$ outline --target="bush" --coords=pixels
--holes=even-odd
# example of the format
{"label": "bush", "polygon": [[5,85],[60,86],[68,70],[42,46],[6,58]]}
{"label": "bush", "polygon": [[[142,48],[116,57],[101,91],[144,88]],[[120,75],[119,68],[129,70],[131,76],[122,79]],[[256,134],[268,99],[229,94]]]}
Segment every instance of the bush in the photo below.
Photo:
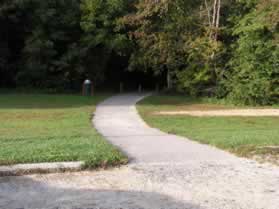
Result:
{"label": "bush", "polygon": [[226,85],[229,91],[228,98],[232,100],[236,103],[252,104],[253,105],[257,104],[262,105],[273,104],[278,102],[279,78],[279,45],[278,37],[279,33],[278,26],[278,20],[270,21],[272,16],[274,19],[274,14],[279,14],[279,9],[278,4],[271,1],[266,1],[257,5],[257,9],[246,15],[235,28],[234,35],[238,37],[237,43],[233,46],[234,50],[230,65],[232,70],[227,77]]}

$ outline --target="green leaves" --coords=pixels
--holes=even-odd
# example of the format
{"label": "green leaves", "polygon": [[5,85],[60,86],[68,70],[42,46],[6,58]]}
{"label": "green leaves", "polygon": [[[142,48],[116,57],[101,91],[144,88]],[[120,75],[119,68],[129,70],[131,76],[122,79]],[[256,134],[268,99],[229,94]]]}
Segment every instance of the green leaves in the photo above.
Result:
{"label": "green leaves", "polygon": [[233,100],[239,103],[252,104],[259,104],[264,105],[278,102],[278,93],[277,93],[279,82],[278,84],[279,71],[278,62],[279,58],[278,53],[279,53],[278,40],[275,39],[279,32],[275,30],[273,24],[279,24],[277,23],[272,23],[269,18],[275,14],[276,15],[279,8],[279,2],[276,7],[274,1],[268,1],[262,2],[260,1],[255,10],[253,10],[245,16],[243,18],[236,27],[233,34],[238,36],[238,39],[234,47],[233,57],[230,62],[232,69],[230,79],[228,79],[227,85],[230,90],[229,97]]}
{"label": "green leaves", "polygon": [[[279,10],[279,2],[275,0],[164,0],[157,1],[151,0],[47,0],[43,1],[31,0],[5,0],[0,3],[0,23],[3,28],[0,38],[0,71],[3,78],[0,85],[4,86],[8,82],[35,87],[56,89],[73,88],[80,88],[80,84],[85,77],[93,80],[95,84],[100,85],[106,77],[108,66],[118,60],[119,68],[149,72],[166,77],[165,83],[173,83],[176,89],[193,95],[207,94],[210,88],[210,94],[226,97],[238,103],[269,104],[276,102],[278,97],[278,80]],[[120,62],[129,60],[129,66]]]}

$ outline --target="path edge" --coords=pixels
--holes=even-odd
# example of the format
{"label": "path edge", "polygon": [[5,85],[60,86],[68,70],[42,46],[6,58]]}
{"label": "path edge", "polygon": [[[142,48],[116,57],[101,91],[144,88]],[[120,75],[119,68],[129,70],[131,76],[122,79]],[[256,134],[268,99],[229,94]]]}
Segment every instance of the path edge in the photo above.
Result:
{"label": "path edge", "polygon": [[16,176],[34,174],[42,174],[64,172],[72,172],[84,170],[83,169],[85,165],[85,162],[81,161],[77,162],[64,162],[46,163],[22,164],[18,164],[7,166],[0,166],[0,177],[9,176]]}
{"label": "path edge", "polygon": [[[134,160],[134,158],[132,157],[124,150],[119,146],[114,144],[110,141],[108,140],[106,136],[102,134],[100,130],[96,127],[97,120],[97,116],[98,108],[100,108],[103,104],[105,102],[109,99],[122,95],[128,95],[131,93],[124,93],[122,94],[117,94],[112,96],[108,98],[102,102],[98,104],[97,104],[95,112],[91,120],[91,122],[93,125],[93,126],[99,135],[102,136],[105,141],[110,144],[126,156],[128,161],[127,162],[125,165],[132,164]],[[143,119],[140,114],[137,108],[137,104],[143,100],[155,94],[153,93],[155,92],[145,92],[138,95],[140,95],[140,96],[131,107],[132,107],[133,110],[137,115],[145,127],[151,128]]]}

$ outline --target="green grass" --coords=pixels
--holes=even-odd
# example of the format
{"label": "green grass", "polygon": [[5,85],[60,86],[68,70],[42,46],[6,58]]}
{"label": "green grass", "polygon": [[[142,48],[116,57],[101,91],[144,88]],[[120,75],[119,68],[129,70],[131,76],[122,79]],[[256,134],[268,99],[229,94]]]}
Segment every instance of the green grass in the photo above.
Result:
{"label": "green grass", "polygon": [[153,96],[146,99],[138,104],[138,110],[146,122],[153,127],[156,127],[166,132],[188,137],[201,143],[208,144],[230,151],[242,156],[250,156],[256,154],[261,154],[260,148],[268,146],[279,146],[279,117],[203,117],[181,116],[168,116],[156,115],[152,113],[159,111],[184,110],[207,110],[220,109],[237,108],[236,106],[232,106],[221,104],[218,100],[200,99],[193,99],[182,96],[169,96],[159,95],[157,96]]}
{"label": "green grass", "polygon": [[97,95],[93,97],[85,97],[74,95],[54,95],[32,94],[0,94],[0,165],[7,165],[19,163],[55,162],[66,161],[85,161],[88,167],[110,166],[125,163],[127,160],[125,156],[114,147],[103,139],[92,126],[91,120],[97,103],[104,99],[109,95]]}

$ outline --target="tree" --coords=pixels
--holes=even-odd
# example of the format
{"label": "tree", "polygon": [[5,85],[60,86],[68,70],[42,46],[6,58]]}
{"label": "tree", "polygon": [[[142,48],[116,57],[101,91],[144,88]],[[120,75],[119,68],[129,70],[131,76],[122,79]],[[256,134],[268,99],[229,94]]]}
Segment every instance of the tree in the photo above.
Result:
{"label": "tree", "polygon": [[115,53],[121,56],[125,55],[125,51],[130,47],[130,45],[127,34],[122,30],[119,18],[123,16],[127,11],[129,5],[129,1],[125,0],[82,0],[80,8],[81,8],[81,27],[83,31],[81,39],[81,45],[83,65],[85,68],[86,74],[93,80],[95,84],[104,81],[106,69],[112,54]]}
{"label": "tree", "polygon": [[186,22],[184,18],[188,15],[184,7],[185,6],[189,7],[194,4],[192,2],[190,6],[179,0],[174,1],[166,0],[160,1],[146,0],[142,0],[135,4],[135,8],[134,12],[124,17],[123,20],[129,30],[130,38],[135,41],[135,45],[136,49],[133,53],[130,60],[130,69],[136,70],[143,69],[144,71],[151,70],[156,74],[160,74],[164,73],[167,74],[168,89],[171,87],[171,78],[175,76],[175,70],[184,65],[183,61],[184,51],[181,47],[184,40],[184,32],[187,27],[195,27],[190,22]]}
{"label": "tree", "polygon": [[[31,20],[33,20],[30,34],[25,41],[25,46],[23,50],[23,54],[25,67],[17,76],[18,81],[24,85],[29,85],[38,87],[55,89],[60,88],[62,89],[66,87],[65,85],[72,85],[71,80],[71,75],[75,69],[75,65],[73,65],[72,60],[75,54],[72,50],[78,42],[81,32],[79,25],[80,21],[80,13],[77,9],[79,6],[79,1],[77,0],[68,1],[64,0],[57,0],[55,1],[49,0],[41,2],[37,2],[33,8],[34,13]],[[78,80],[79,76],[75,79]]]}
{"label": "tree", "polygon": [[18,0],[13,0],[9,1],[0,1],[0,23],[1,27],[0,38],[0,76],[1,78],[0,83],[0,87],[10,87],[14,85],[16,81],[15,78],[18,72],[18,68],[21,64],[21,51],[24,46],[24,41],[27,36],[28,32],[28,28],[32,14],[32,10],[28,13],[24,11],[31,8],[33,3],[31,0],[20,1]]}
{"label": "tree", "polygon": [[[214,9],[209,8],[206,0],[204,5],[204,1],[184,1],[180,0],[170,1],[166,0],[162,1],[142,0],[135,5],[135,12],[125,17],[124,22],[128,25],[132,39],[135,40],[137,47],[131,58],[130,68],[135,69],[140,68],[146,70],[151,70],[158,74],[164,72],[167,74],[168,87],[171,87],[170,77],[176,84],[179,90],[188,92],[193,95],[198,95],[206,88],[211,85],[215,85],[217,67],[215,60],[219,58],[218,53],[221,44],[217,40],[217,29],[220,23],[220,13],[221,1],[216,1],[218,6]],[[212,19],[212,11],[215,17]],[[202,6],[206,6],[204,10]],[[203,14],[206,10],[206,15]]]}
{"label": "tree", "polygon": [[278,94],[279,90],[279,39],[279,30],[278,26],[279,12],[279,4],[277,1],[269,0],[261,1],[257,4],[255,8],[242,18],[240,22],[235,26],[233,34],[237,37],[237,41],[233,46],[234,52],[230,64],[232,70],[228,72],[226,84],[229,90],[229,98],[235,102],[249,104],[262,104],[260,105],[270,104],[278,102],[279,96]]}
{"label": "tree", "polygon": [[279,54],[278,43],[279,38],[278,25],[279,4],[277,0],[126,0],[47,0],[43,1],[33,0],[3,0],[0,4],[0,23],[2,27],[0,35],[0,71],[1,75],[0,86],[25,86],[44,88],[54,91],[68,89],[79,89],[83,79],[88,78],[92,79],[95,85],[101,85],[114,68],[111,63],[115,63],[124,68],[126,64],[118,64],[129,59],[128,69],[142,71],[164,76],[167,87],[195,96],[206,95],[213,95],[223,98],[227,98],[236,103],[257,104],[270,104],[278,102],[278,58]]}

